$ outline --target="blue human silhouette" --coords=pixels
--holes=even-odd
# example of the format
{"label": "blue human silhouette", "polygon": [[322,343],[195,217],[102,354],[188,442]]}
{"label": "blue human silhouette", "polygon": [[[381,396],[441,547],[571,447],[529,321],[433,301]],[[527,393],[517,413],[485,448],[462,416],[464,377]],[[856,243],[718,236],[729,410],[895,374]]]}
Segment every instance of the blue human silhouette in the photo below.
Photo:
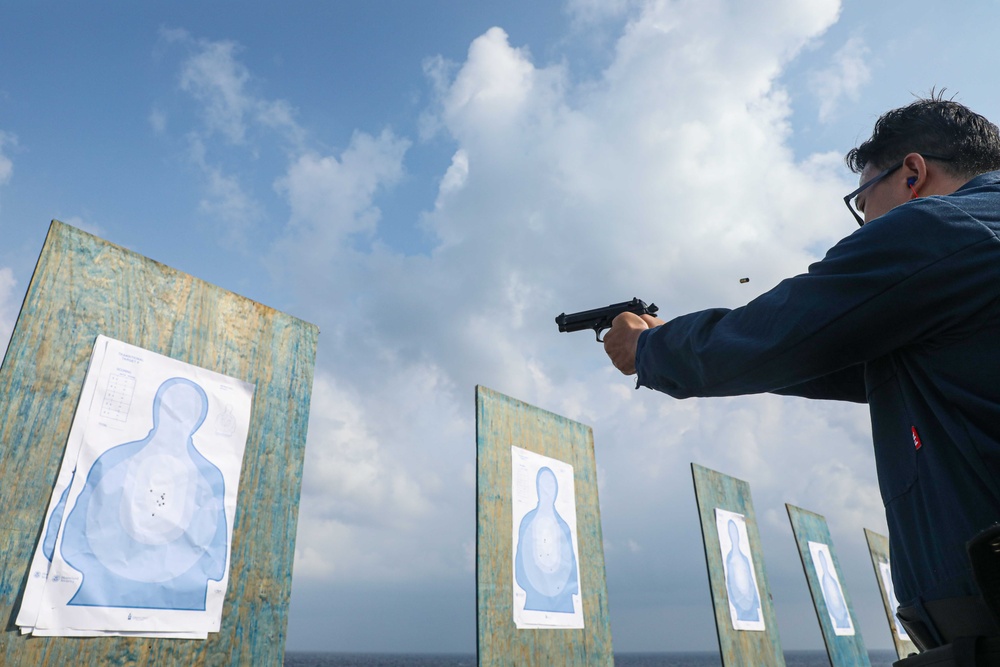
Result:
{"label": "blue human silhouette", "polygon": [[841,629],[849,629],[851,625],[849,613],[839,585],[829,572],[829,565],[824,551],[818,551],[821,574],[821,587],[827,607],[836,628]]}
{"label": "blue human silhouette", "polygon": [[60,527],[62,520],[68,495],[72,485],[72,481],[75,476],[75,471],[74,469],[69,483],[64,490],[55,508],[50,516],[42,546],[42,551],[45,558],[51,562],[54,553],[54,549],[59,527]]}
{"label": "blue human silhouette", "polygon": [[739,530],[735,521],[730,519],[727,525],[731,548],[726,557],[726,582],[729,599],[737,613],[737,620],[746,621],[760,621],[760,601],[752,574],[752,566],[747,556],[743,554],[740,548],[740,537]]}
{"label": "blue human silhouette", "polygon": [[519,527],[517,548],[515,558],[515,577],[517,584],[527,593],[524,609],[551,612],[574,613],[573,596],[579,592],[577,577],[577,565],[569,526],[559,514],[554,505],[558,492],[558,482],[551,468],[541,467],[536,476],[536,488],[538,500],[536,507],[524,516]]}
{"label": "blue human silhouette", "polygon": [[82,574],[82,583],[68,605],[197,610],[204,610],[208,580],[222,580],[227,559],[227,524],[224,507],[225,484],[221,471],[198,452],[192,437],[207,417],[208,397],[198,384],[183,378],[171,378],[159,386],[152,405],[153,427],[144,439],[116,446],[103,453],[92,465],[83,488],[66,520],[61,549],[63,559]]}

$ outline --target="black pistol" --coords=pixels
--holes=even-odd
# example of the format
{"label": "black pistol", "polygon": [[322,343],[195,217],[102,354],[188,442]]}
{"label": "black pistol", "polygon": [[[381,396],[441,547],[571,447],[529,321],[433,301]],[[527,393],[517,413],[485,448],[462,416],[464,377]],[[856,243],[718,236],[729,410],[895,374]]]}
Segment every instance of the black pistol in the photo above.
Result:
{"label": "black pistol", "polygon": [[630,301],[614,304],[605,307],[569,314],[563,313],[554,318],[561,332],[574,332],[592,328],[596,335],[597,342],[602,342],[601,333],[611,327],[612,321],[616,316],[624,312],[631,312],[637,315],[655,315],[659,308],[654,304],[647,304],[636,297]]}

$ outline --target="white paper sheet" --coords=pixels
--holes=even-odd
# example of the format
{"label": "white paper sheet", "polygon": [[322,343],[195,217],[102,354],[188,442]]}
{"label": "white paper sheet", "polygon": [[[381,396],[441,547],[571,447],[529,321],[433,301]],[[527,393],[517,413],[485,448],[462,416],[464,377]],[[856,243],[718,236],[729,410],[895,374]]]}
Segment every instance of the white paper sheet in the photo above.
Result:
{"label": "white paper sheet", "polygon": [[219,629],[230,564],[230,549],[240,473],[249,425],[253,385],[105,337],[98,336],[29,576],[17,623],[24,630],[47,636],[84,636],[117,635],[200,638]]}
{"label": "white paper sheet", "polygon": [[815,572],[817,576],[827,609],[830,621],[836,635],[841,636],[853,636],[855,632],[854,626],[831,554],[828,545],[809,540],[808,544]]}
{"label": "white paper sheet", "polygon": [[750,548],[745,517],[746,516],[716,507],[716,521],[724,572],[731,619],[734,629],[749,631],[765,631],[765,625],[758,583],[756,578],[753,554]]}
{"label": "white paper sheet", "polygon": [[573,467],[567,463],[512,446],[512,496],[513,618],[517,629],[584,628],[580,582]]}
{"label": "white paper sheet", "polygon": [[894,586],[892,580],[890,563],[885,561],[879,561],[879,571],[883,585],[890,603],[890,608],[892,611],[892,620],[895,625],[898,635],[903,641],[909,641],[910,638],[896,614],[899,604],[894,591]]}

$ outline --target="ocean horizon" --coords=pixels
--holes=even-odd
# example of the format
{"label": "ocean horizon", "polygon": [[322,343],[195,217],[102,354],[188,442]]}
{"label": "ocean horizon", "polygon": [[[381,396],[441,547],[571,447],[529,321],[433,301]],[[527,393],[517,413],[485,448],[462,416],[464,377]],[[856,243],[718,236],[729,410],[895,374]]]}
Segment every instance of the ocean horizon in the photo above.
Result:
{"label": "ocean horizon", "polygon": [[[285,651],[284,667],[476,667],[476,655],[472,653],[364,653]],[[722,667],[721,656],[718,651],[697,652],[628,652],[614,653],[614,667]],[[787,667],[827,667],[831,664],[824,650],[784,651]],[[890,667],[898,659],[894,650],[869,650],[869,656],[872,667]]]}

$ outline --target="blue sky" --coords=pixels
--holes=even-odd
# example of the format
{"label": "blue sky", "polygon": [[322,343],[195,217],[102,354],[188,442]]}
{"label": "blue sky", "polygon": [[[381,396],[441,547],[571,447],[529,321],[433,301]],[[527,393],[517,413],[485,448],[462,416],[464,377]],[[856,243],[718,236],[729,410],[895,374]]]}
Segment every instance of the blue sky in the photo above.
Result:
{"label": "blue sky", "polygon": [[321,331],[299,526],[288,649],[474,651],[475,454],[473,388],[478,383],[594,426],[613,634],[617,650],[714,649],[715,631],[690,479],[690,461],[745,479],[752,487],[785,648],[822,646],[783,505],[787,501],[827,516],[868,647],[891,645],[861,528],[885,531],[864,408],[775,397],[677,401],[634,386],[611,369],[591,336],[557,334],[553,316],[640,296],[669,314],[744,303],[785,277],[802,271],[855,225],[840,199],[857,181],[843,166],[842,154],[867,136],[878,114],[936,86],[991,118],[1000,118],[993,68],[998,2],[971,2],[951,14],[929,0],[905,3],[587,0],[486,2],[5,3],[0,12],[0,337],[8,337],[50,220],[55,217],[188,273],[320,325]]}

